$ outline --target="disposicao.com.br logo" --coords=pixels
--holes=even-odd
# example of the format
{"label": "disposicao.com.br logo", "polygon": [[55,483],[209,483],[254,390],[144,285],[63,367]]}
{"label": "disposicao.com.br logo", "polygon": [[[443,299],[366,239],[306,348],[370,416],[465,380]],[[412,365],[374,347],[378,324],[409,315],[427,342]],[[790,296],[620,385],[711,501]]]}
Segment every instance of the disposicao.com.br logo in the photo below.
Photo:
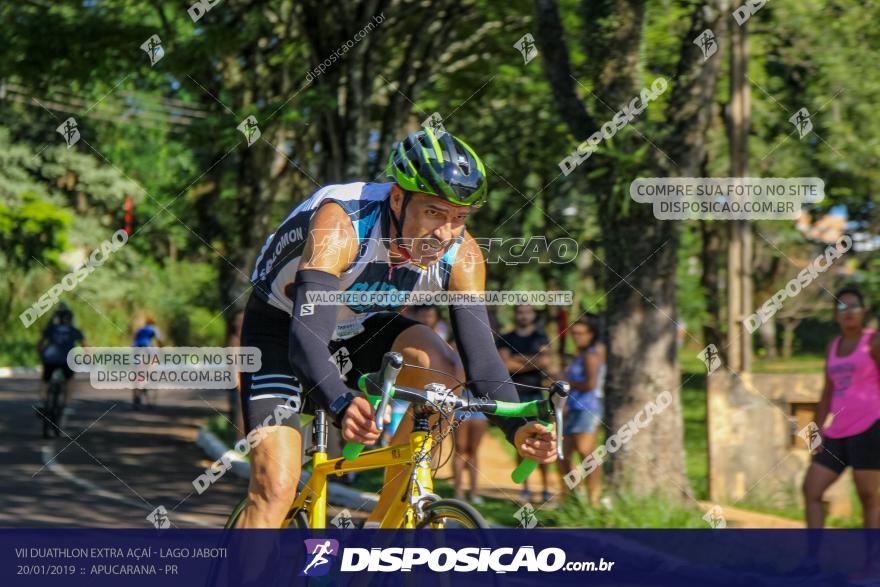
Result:
{"label": "disposicao.com.br logo", "polygon": [[[598,561],[567,561],[565,551],[560,548],[544,548],[537,552],[533,546],[524,546],[517,548],[506,547],[494,548],[469,547],[458,549],[441,547],[433,549],[414,547],[361,548],[357,547],[347,547],[342,550],[340,572],[410,572],[414,567],[425,566],[432,572],[487,572],[504,573],[521,571],[536,572],[577,571],[610,571],[615,563],[602,558]],[[329,539],[306,539],[307,562],[300,576],[312,576],[325,575],[329,572],[332,560],[339,552],[338,541]]]}

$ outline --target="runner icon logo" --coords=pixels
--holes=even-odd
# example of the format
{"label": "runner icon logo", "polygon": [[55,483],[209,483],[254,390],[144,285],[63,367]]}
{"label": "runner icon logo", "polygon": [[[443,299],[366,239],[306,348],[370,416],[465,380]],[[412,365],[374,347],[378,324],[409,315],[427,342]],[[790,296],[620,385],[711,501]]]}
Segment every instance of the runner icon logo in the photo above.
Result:
{"label": "runner icon logo", "polygon": [[299,576],[313,577],[318,576],[325,576],[329,573],[332,560],[339,554],[339,545],[338,540],[332,539],[304,539],[307,555],[306,564]]}
{"label": "runner icon logo", "polygon": [[727,527],[727,523],[721,506],[717,505],[713,505],[713,507],[709,509],[703,517],[704,521],[708,523],[711,528],[716,529],[723,529]]}
{"label": "runner icon logo", "polygon": [[822,439],[818,425],[812,421],[798,432],[798,436],[803,439],[809,451],[813,454],[815,453],[822,443]]}
{"label": "runner icon logo", "polygon": [[353,366],[348,349],[344,347],[341,347],[332,355],[331,360],[337,367],[343,380],[346,380],[346,376]]}
{"label": "runner icon logo", "polygon": [[698,358],[703,361],[707,368],[709,374],[713,373],[717,368],[721,366],[721,362],[720,355],[717,348],[714,344],[710,344],[698,354]]}
{"label": "runner icon logo", "polygon": [[341,529],[349,529],[353,527],[352,515],[348,509],[344,509],[340,512],[331,520],[331,524],[335,527]]}
{"label": "runner icon logo", "polygon": [[165,529],[170,527],[171,523],[166,508],[161,505],[158,506],[145,518],[149,521],[158,529]]}
{"label": "runner icon logo", "polygon": [[528,529],[534,528],[537,524],[538,520],[535,514],[535,510],[532,505],[527,503],[520,508],[513,516],[520,522],[522,527]]}

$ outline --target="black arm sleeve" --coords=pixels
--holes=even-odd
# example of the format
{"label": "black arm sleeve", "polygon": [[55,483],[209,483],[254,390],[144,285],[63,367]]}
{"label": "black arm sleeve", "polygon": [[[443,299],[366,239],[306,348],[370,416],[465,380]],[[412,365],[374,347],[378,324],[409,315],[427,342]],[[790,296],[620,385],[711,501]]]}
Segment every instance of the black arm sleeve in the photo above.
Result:
{"label": "black arm sleeve", "polygon": [[338,305],[310,304],[307,298],[307,292],[339,292],[340,278],[320,270],[308,269],[297,272],[294,283],[288,286],[285,292],[293,302],[293,312],[290,329],[289,359],[293,371],[301,381],[304,397],[309,398],[329,412],[333,401],[350,392],[341,379],[337,368],[331,358],[328,344],[335,331]]}
{"label": "black arm sleeve", "polygon": [[[470,305],[466,306],[450,306],[450,316],[456,343],[468,380],[477,380],[470,386],[475,395],[479,397],[508,402],[520,402],[514,385],[510,380],[508,372],[496,348],[489,324],[488,314],[485,305]],[[514,445],[515,430],[534,418],[511,418],[488,416],[490,420],[501,428],[508,440]]]}

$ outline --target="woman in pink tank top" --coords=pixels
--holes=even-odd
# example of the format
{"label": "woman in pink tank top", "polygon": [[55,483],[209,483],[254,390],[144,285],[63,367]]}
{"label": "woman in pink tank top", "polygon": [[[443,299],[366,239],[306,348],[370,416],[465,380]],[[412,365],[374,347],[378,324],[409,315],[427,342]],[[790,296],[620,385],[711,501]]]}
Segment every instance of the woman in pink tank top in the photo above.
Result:
{"label": "woman in pink tank top", "polygon": [[825,387],[817,409],[815,424],[811,424],[810,447],[814,449],[814,457],[803,484],[808,528],[821,528],[824,523],[823,493],[847,467],[852,467],[854,478],[863,508],[863,523],[866,528],[880,528],[880,334],[864,327],[865,314],[864,299],[859,290],[853,287],[844,287],[835,297],[835,318],[842,332],[829,346],[826,367]]}

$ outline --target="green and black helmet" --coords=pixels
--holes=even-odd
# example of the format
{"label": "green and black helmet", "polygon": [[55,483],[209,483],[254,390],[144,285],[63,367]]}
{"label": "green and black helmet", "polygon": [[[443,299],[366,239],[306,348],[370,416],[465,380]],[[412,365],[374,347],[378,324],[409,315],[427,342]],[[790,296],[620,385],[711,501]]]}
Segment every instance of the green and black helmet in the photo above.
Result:
{"label": "green and black helmet", "polygon": [[393,180],[405,191],[432,194],[443,198],[456,205],[483,206],[487,197],[487,179],[484,165],[473,149],[459,139],[445,132],[438,136],[429,127],[410,134],[392,148],[387,168],[387,177]]}

